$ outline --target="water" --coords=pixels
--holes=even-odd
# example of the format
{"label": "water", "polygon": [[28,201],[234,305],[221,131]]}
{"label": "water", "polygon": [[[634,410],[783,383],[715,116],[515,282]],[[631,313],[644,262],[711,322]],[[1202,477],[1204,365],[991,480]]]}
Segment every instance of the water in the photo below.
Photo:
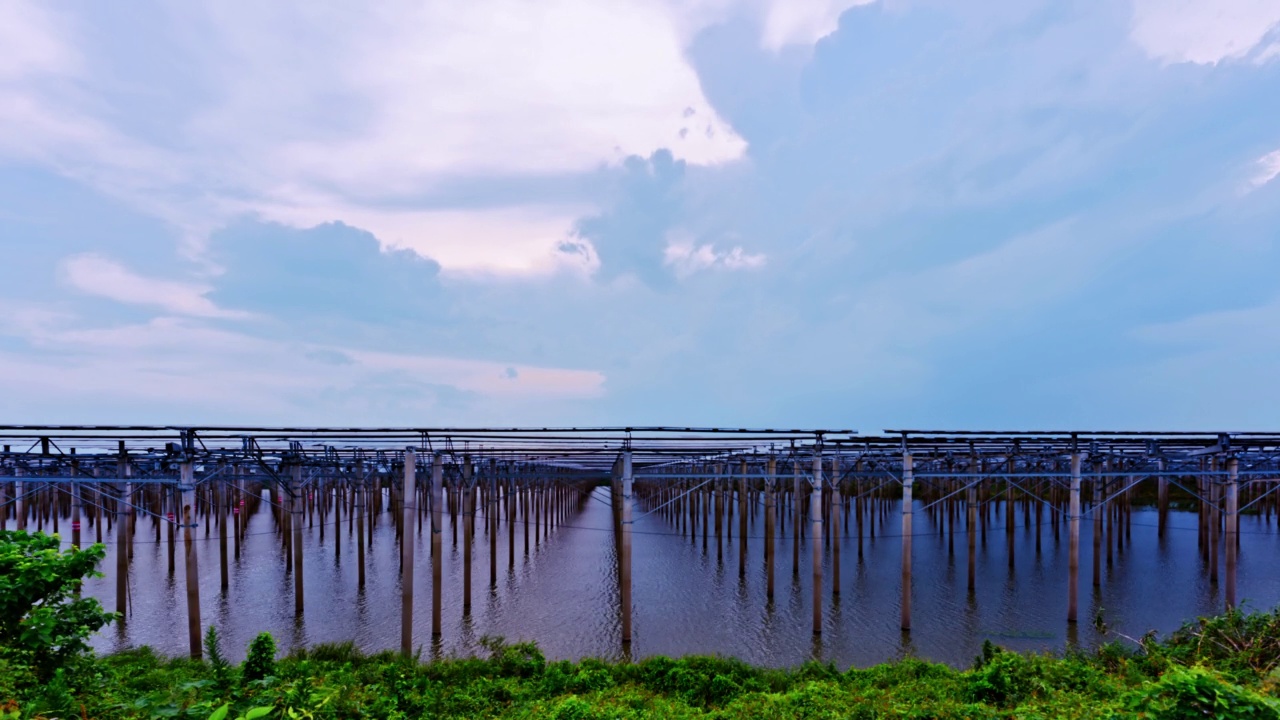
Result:
{"label": "water", "polygon": [[[899,631],[900,525],[893,506],[879,538],[864,538],[864,559],[858,560],[856,537],[842,537],[841,597],[831,598],[831,552],[825,554],[824,631],[819,639],[811,634],[810,548],[802,547],[798,581],[792,575],[791,521],[777,544],[776,599],[766,604],[762,511],[749,533],[747,578],[738,580],[737,538],[725,541],[723,563],[717,563],[714,528],[706,552],[657,514],[637,518],[633,536],[634,635],[630,656],[720,654],[767,666],[792,666],[815,657],[842,667],[870,665],[909,654],[962,667],[972,662],[985,639],[1018,650],[1061,650],[1071,641],[1066,621],[1067,533],[1055,541],[1046,514],[1040,555],[1035,554],[1034,527],[1021,527],[1021,510],[1015,511],[1015,570],[1008,570],[1004,522],[999,513],[978,548],[976,594],[967,593],[967,539],[958,527],[952,556],[945,537],[924,513],[917,513],[914,543],[913,631],[906,637]],[[432,647],[429,531],[416,536],[414,637],[426,656],[477,654],[483,635],[537,641],[549,658],[622,657],[616,567],[607,490],[601,488],[536,547],[523,556],[523,525],[516,523],[516,568],[508,572],[505,517],[498,542],[499,578],[490,590],[487,539],[479,535],[474,548],[472,612],[462,613],[462,531],[455,546],[446,512],[443,539],[443,641]],[[341,553],[335,555],[332,519],[321,544],[319,527],[303,527],[305,614],[295,619],[292,577],[286,573],[283,551],[265,506],[250,521],[240,559],[231,561],[229,591],[220,593],[217,537],[197,530],[203,622],[218,626],[228,656],[239,659],[255,633],[269,630],[282,648],[352,639],[365,650],[399,649],[401,596],[394,528],[385,515],[368,550],[366,588],[357,590],[356,542],[343,515]],[[1148,630],[1171,631],[1188,618],[1222,611],[1222,589],[1211,587],[1197,548],[1196,514],[1171,511],[1165,539],[1157,540],[1155,509],[1134,508],[1132,542],[1103,571],[1102,588],[1092,588],[1092,521],[1081,523],[1080,619],[1074,640],[1087,647],[1122,634],[1137,638]],[[92,642],[100,652],[145,644],[172,656],[188,653],[181,540],[175,577],[167,573],[167,547],[154,544],[150,522],[140,519],[130,585],[133,607],[125,626],[105,628]],[[1259,610],[1280,604],[1280,575],[1271,570],[1280,552],[1280,533],[1256,516],[1243,516],[1238,576],[1240,597]],[[112,532],[103,533],[109,550],[102,578],[88,581],[84,591],[113,609],[115,588]],[[1111,634],[1102,636],[1092,621],[1100,612]]]}

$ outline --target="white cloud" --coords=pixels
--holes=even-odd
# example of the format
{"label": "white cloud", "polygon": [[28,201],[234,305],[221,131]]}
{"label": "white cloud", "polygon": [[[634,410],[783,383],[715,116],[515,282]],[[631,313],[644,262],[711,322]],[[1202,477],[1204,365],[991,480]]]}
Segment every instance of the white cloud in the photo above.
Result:
{"label": "white cloud", "polygon": [[90,185],[107,194],[125,199],[148,212],[180,226],[195,220],[189,203],[185,206],[173,202],[174,192],[187,182],[185,161],[143,139],[135,139],[113,127],[104,110],[104,98],[94,97],[91,79],[95,62],[82,54],[75,41],[75,24],[53,10],[49,4],[16,0],[0,3],[0,162],[11,160],[43,166]]}
{"label": "white cloud", "polygon": [[598,263],[582,256],[571,257],[557,250],[561,244],[576,239],[572,230],[576,219],[589,212],[588,207],[539,205],[501,207],[494,209],[455,209],[429,210],[372,208],[347,202],[339,198],[309,198],[294,205],[272,205],[248,208],[266,220],[303,228],[337,220],[370,232],[386,247],[412,250],[439,263],[447,273],[466,274],[489,272],[516,274],[548,273],[567,265],[584,274],[591,272]]}
{"label": "white cloud", "polygon": [[[461,4],[437,0],[379,5],[291,3],[253,4],[203,3],[168,9],[169,24],[130,26],[140,53],[161,56],[184,72],[120,78],[99,44],[35,3],[5,4],[0,16],[0,156],[36,162],[128,200],[192,236],[206,233],[246,207],[270,217],[315,197],[326,197],[328,209],[356,210],[372,229],[394,226],[421,248],[444,229],[487,223],[490,230],[468,243],[445,243],[429,252],[448,268],[529,271],[548,267],[549,226],[559,235],[568,222],[561,207],[534,208],[520,200],[493,220],[466,219],[464,213],[406,212],[441,206],[431,199],[458,180],[575,174],[664,148],[691,164],[716,164],[740,159],[747,146],[704,98],[697,74],[685,57],[685,20],[668,6],[639,0],[551,0],[541,3],[492,0]],[[142,132],[156,108],[135,101],[139,82],[172,118],[163,139]],[[498,234],[506,239],[497,247],[485,243]]]}
{"label": "white cloud", "polygon": [[876,0],[773,0],[767,4],[764,14],[764,25],[762,35],[762,45],[771,50],[777,50],[789,45],[811,45],[837,30],[840,15],[851,7],[868,4]]}
{"label": "white cloud", "polygon": [[1280,148],[1263,156],[1256,161],[1256,174],[1251,178],[1250,182],[1251,188],[1258,188],[1270,182],[1278,176],[1280,176]]}
{"label": "white cloud", "polygon": [[1276,58],[1280,58],[1280,41],[1271,44],[1254,56],[1254,63],[1260,65],[1270,61]]}
{"label": "white cloud", "polygon": [[[1135,0],[1131,37],[1147,54],[1166,63],[1189,63],[1210,64],[1244,58],[1267,37],[1268,33],[1280,24],[1280,3],[1275,0]],[[1262,55],[1273,55],[1273,50],[1264,50]]]}
{"label": "white cloud", "polygon": [[158,278],[145,277],[137,274],[115,261],[97,254],[87,253],[73,256],[64,260],[60,268],[64,281],[74,288],[87,294],[103,297],[122,303],[156,307],[168,313],[197,317],[246,317],[245,313],[221,309],[205,296],[212,288],[205,285]]}
{"label": "white cloud", "polygon": [[760,27],[759,45],[768,50],[777,51],[789,46],[812,45],[837,30],[840,15],[850,8],[874,3],[878,0],[667,0],[667,4],[680,29],[680,36],[686,45],[702,30],[722,22],[736,15],[747,16]]}
{"label": "white cloud", "polygon": [[[866,0],[699,0],[690,3],[640,0],[484,0],[460,4],[439,0],[379,4],[229,3],[211,1],[167,8],[129,29],[139,53],[154,55],[183,70],[137,78],[137,65],[122,73],[79,17],[32,2],[5,3],[0,14],[0,156],[40,163],[116,196],[172,224],[189,244],[244,211],[305,225],[332,218],[368,228],[386,244],[413,248],[440,262],[446,271],[551,272],[565,262],[553,249],[575,218],[596,210],[577,203],[512,200],[507,208],[476,210],[442,207],[433,198],[459,180],[579,173],[664,148],[693,165],[713,165],[743,158],[747,145],[709,103],[685,51],[700,30],[744,11],[761,22],[762,44],[773,48],[814,41],[834,30],[841,11]],[[170,118],[163,138],[144,133],[157,109]],[[159,107],[137,102],[137,87],[143,85]]]}
{"label": "white cloud", "polygon": [[670,239],[664,251],[664,263],[672,267],[677,277],[684,278],[700,271],[717,268],[732,270],[743,270],[760,268],[765,265],[767,258],[764,254],[754,254],[746,252],[741,246],[735,246],[728,251],[717,250],[713,244],[697,244],[687,239]]}
{"label": "white cloud", "polygon": [[[692,163],[705,164],[737,159],[746,147],[704,99],[696,73],[684,58],[672,19],[659,4],[634,0],[551,0],[541,3],[489,0],[463,4],[440,2],[334,6],[305,3],[250,5],[208,4],[214,49],[222,61],[215,78],[227,99],[196,120],[199,138],[230,150],[229,163],[253,162],[262,190],[302,177],[354,196],[414,192],[454,175],[569,173],[664,147]],[[341,126],[325,121],[331,111]]]}

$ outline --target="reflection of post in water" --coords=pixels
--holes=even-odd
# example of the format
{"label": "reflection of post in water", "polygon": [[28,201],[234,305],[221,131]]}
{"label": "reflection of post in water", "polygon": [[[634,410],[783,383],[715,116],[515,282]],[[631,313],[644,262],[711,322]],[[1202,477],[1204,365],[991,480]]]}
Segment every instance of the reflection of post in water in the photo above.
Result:
{"label": "reflection of post in water", "polygon": [[116,611],[118,615],[117,623],[123,626],[127,616],[127,604],[129,565],[131,550],[132,485],[129,481],[131,473],[124,441],[119,441],[117,475],[123,481],[120,485],[120,491],[115,505],[117,562],[117,594]]}
{"label": "reflection of post in water", "polygon": [[799,578],[799,570],[798,566],[800,546],[801,506],[801,482],[799,466],[799,460],[794,460],[793,465],[794,476],[792,501],[793,505],[793,572],[794,580],[798,582]]}
{"label": "reflection of post in water", "polygon": [[[1015,568],[1014,518],[1016,510],[1013,486],[1006,480],[1004,505],[1006,532],[1006,541],[1008,557],[1008,569],[1011,575]],[[1014,470],[1014,460],[1012,456],[1006,460],[1006,472],[1011,476]]]}
{"label": "reflection of post in water", "polygon": [[363,459],[355,459],[353,496],[355,505],[354,512],[356,522],[358,577],[358,588],[364,588],[366,580],[365,531],[367,508]]}
{"label": "reflection of post in water", "polygon": [[432,624],[433,654],[442,635],[442,537],[443,507],[446,501],[445,489],[443,479],[443,459],[440,452],[433,453],[431,483],[429,488],[431,512],[431,551],[432,573]]}
{"label": "reflection of post in water", "polygon": [[810,653],[810,659],[816,662],[822,662],[824,655],[824,647],[822,637],[819,633],[814,633],[812,637]]}
{"label": "reflection of post in water", "polygon": [[463,615],[469,615],[471,606],[473,537],[474,533],[474,508],[475,504],[474,487],[472,483],[473,471],[471,458],[468,454],[464,458],[462,482],[463,504],[462,510],[464,563],[463,574]]}
{"label": "reflection of post in water", "polygon": [[509,574],[515,570],[515,562],[516,512],[517,501],[516,488],[516,477],[513,471],[508,470],[504,491],[505,508],[507,516],[508,560],[508,570]]}
{"label": "reflection of post in water", "polygon": [[840,573],[840,535],[841,519],[844,513],[843,500],[841,488],[840,460],[838,455],[832,459],[831,492],[831,516],[828,523],[832,545],[832,593],[835,598],[839,599],[841,582]]}
{"label": "reflection of post in water", "polygon": [[1238,527],[1238,460],[1232,456],[1227,462],[1227,476],[1225,489],[1226,497],[1225,556],[1226,573],[1225,584],[1225,603],[1228,610],[1234,609],[1236,605],[1236,587]]}
{"label": "reflection of post in water", "polygon": [[903,489],[902,512],[902,556],[901,579],[901,621],[900,626],[905,635],[911,628],[912,545],[913,526],[913,494],[914,472],[912,455],[904,450],[902,462],[902,479]]}
{"label": "reflection of post in water", "polygon": [[622,615],[621,632],[624,653],[629,653],[632,636],[632,586],[631,569],[633,481],[632,464],[632,456],[630,450],[625,450],[622,454],[620,491],[621,489],[620,544],[619,568],[620,584],[620,599]]}
{"label": "reflection of post in water", "polygon": [[980,481],[982,469],[979,460],[975,457],[971,457],[970,465],[972,476],[966,492],[967,504],[967,543],[968,553],[967,560],[968,564],[967,571],[967,588],[970,595],[976,592],[976,527],[978,515],[977,485]]}
{"label": "reflection of post in water", "polygon": [[770,603],[774,600],[775,590],[775,518],[776,504],[775,491],[776,459],[770,456],[767,462],[767,476],[765,480],[765,550],[767,599]]}
{"label": "reflection of post in water", "polygon": [[[335,559],[340,560],[341,556],[342,518],[342,507],[345,503],[346,491],[346,487],[335,483],[332,500],[334,516],[334,524],[333,531],[334,535]],[[326,502],[331,499],[326,495]]]}
{"label": "reflection of post in water", "polygon": [[713,490],[715,501],[714,513],[715,525],[716,547],[717,551],[716,556],[718,566],[722,564],[723,558],[723,534],[724,490],[720,475],[723,471],[723,465],[717,464],[715,468],[716,477],[713,482]]}
{"label": "reflection of post in water", "polygon": [[810,485],[810,512],[812,564],[813,628],[814,635],[822,632],[822,622],[821,598],[822,592],[822,521],[821,502],[823,478],[823,464],[820,446],[814,453],[812,470],[813,476]]}
{"label": "reflection of post in water", "polygon": [[863,526],[866,509],[862,491],[862,479],[860,475],[862,471],[862,459],[860,456],[855,462],[854,470],[855,474],[853,487],[854,499],[854,512],[857,537],[857,550],[859,563],[864,559],[863,540]]}
{"label": "reflection of post in water", "polygon": [[[709,507],[708,499],[710,495],[711,482],[704,484],[699,493],[699,500],[701,507],[702,538],[702,551],[704,555],[707,554],[708,548]],[[709,468],[704,468],[704,473],[709,472]]]}
{"label": "reflection of post in water", "polygon": [[302,487],[302,467],[299,463],[292,466],[292,483],[285,491],[289,498],[289,517],[295,593],[295,615],[302,615],[304,606],[304,586],[302,530],[304,508],[303,503],[305,498]]}
{"label": "reflection of post in water", "polygon": [[[1099,471],[1095,471],[1093,482],[1093,501],[1091,511],[1093,518],[1093,585],[1096,588],[1101,586],[1102,543],[1104,538],[1104,527],[1103,522],[1106,505],[1104,497],[1105,483]],[[1096,469],[1102,467],[1097,460],[1093,460]]]}
{"label": "reflection of post in water", "polygon": [[1078,600],[1079,538],[1081,503],[1081,457],[1079,452],[1073,452],[1071,456],[1069,514],[1070,521],[1069,540],[1068,618],[1069,629],[1073,629],[1078,617]]}
{"label": "reflection of post in water", "polygon": [[[229,587],[228,555],[226,517],[226,483],[220,482],[210,489],[212,503],[209,509],[216,518],[218,533],[220,564],[220,588],[224,595]],[[225,463],[220,462],[217,471],[220,476],[228,472]]]}
{"label": "reflection of post in water", "polygon": [[741,462],[738,485],[739,545],[739,578],[746,579],[748,519],[747,486],[747,463],[744,458]]}
{"label": "reflection of post in water", "polygon": [[[794,602],[802,603],[799,549],[811,542],[814,599],[821,597],[826,547],[830,549],[832,610],[825,619],[820,600],[813,607],[813,633],[821,635],[825,624],[839,628],[843,544],[857,531],[861,560],[865,523],[882,522],[886,539],[896,537],[891,516],[898,489],[880,479],[901,473],[902,525],[901,628],[911,628],[913,499],[923,501],[928,536],[939,550],[965,524],[970,609],[976,607],[976,559],[986,523],[999,523],[1003,511],[1010,585],[1016,569],[1018,504],[1022,504],[1023,539],[1030,544],[1032,522],[1039,559],[1047,505],[1056,540],[1060,528],[1069,532],[1068,635],[1077,643],[1081,513],[1086,491],[1093,516],[1093,583],[1100,590],[1104,561],[1123,571],[1126,547],[1132,551],[1133,501],[1150,478],[1158,520],[1153,530],[1168,552],[1170,483],[1180,473],[1200,505],[1198,546],[1210,582],[1222,581],[1225,606],[1239,603],[1240,511],[1257,505],[1260,523],[1270,524],[1280,493],[1267,494],[1275,482],[1250,477],[1280,470],[1251,436],[1239,442],[1219,437],[1089,438],[1089,453],[1078,452],[1075,437],[1036,438],[1037,447],[1019,455],[1018,438],[939,437],[827,439],[831,465],[824,466],[816,432],[813,446],[792,445],[793,484],[777,476],[778,455],[751,444],[725,451],[720,437],[705,441],[699,454],[679,455],[674,442],[658,452],[631,450],[641,468],[633,492],[616,487],[619,583],[633,582],[621,543],[632,531],[622,520],[622,503],[637,498],[682,541],[686,527],[695,546],[700,513],[704,546],[708,550],[714,512],[718,560],[723,562],[737,530],[739,602],[746,603],[749,530],[762,529],[766,606],[771,613],[776,592],[777,546],[792,518]],[[334,557],[340,559],[343,517],[355,539],[357,597],[363,597],[370,569],[383,566],[368,555],[385,482],[402,575],[402,647],[412,647],[414,520],[431,527],[432,639],[442,635],[442,535],[445,508],[464,526],[464,617],[470,624],[470,566],[475,553],[477,511],[483,514],[489,542],[491,592],[496,592],[497,534],[507,528],[508,569],[514,570],[517,526],[527,539],[532,524],[538,541],[590,500],[588,491],[602,477],[598,467],[587,470],[599,446],[577,455],[556,447],[568,461],[525,462],[518,453],[538,451],[538,431],[526,431],[522,451],[494,456],[485,448],[468,450],[465,466],[445,483],[443,453],[462,460],[462,453],[433,450],[432,479],[418,487],[412,448],[403,467],[388,438],[336,445],[283,439],[288,431],[272,431],[266,454],[252,442],[219,445],[217,436],[196,444],[185,432],[183,445],[146,441],[130,454],[109,428],[100,430],[111,453],[49,454],[17,450],[0,454],[0,520],[52,528],[60,524],[74,546],[86,541],[79,522],[90,521],[116,552],[115,606],[128,613],[135,506],[156,514],[155,568],[163,577],[167,550],[173,554],[182,545],[189,619],[200,615],[198,581],[194,543],[197,521],[205,522],[206,549],[218,553],[218,574],[224,598],[229,588],[230,554],[243,550],[250,516],[268,488],[271,499],[267,524],[275,524],[286,585],[292,585],[296,623],[305,609],[304,516],[319,520],[308,541],[333,531]],[[856,447],[848,486],[842,478],[842,457]],[[801,485],[800,460],[813,452],[813,471]],[[122,642],[135,640],[121,621]],[[852,513],[855,526],[839,529]]]}
{"label": "reflection of post in water", "polygon": [[1211,586],[1216,587],[1219,580],[1219,562],[1220,526],[1221,521],[1219,508],[1221,484],[1218,474],[1220,468],[1218,456],[1210,458],[1210,474],[1207,480],[1207,484],[1209,541],[1208,545],[1209,563],[1209,579]]}
{"label": "reflection of post in water", "polygon": [[406,658],[412,654],[412,628],[414,576],[414,551],[416,543],[413,531],[414,516],[416,512],[416,455],[414,448],[405,448],[402,473],[402,523],[403,531],[401,535],[401,584],[402,607],[401,620],[402,625],[401,640],[401,652]]}
{"label": "reflection of post in water", "polygon": [[186,574],[185,578],[186,588],[190,653],[192,658],[199,660],[202,656],[202,640],[200,612],[198,559],[195,552],[193,533],[195,525],[195,495],[194,464],[188,459],[180,465],[180,477],[178,489],[181,493],[181,520],[183,527],[183,536]]}

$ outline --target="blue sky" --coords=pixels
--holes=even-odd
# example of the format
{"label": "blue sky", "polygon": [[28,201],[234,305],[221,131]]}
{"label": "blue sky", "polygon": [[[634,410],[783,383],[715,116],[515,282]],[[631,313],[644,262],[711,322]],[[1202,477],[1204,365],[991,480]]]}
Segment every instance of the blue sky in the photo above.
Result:
{"label": "blue sky", "polygon": [[725,424],[880,428],[1276,429],[1280,389],[1280,4],[1272,0],[689,0],[579,0],[382,3],[45,3],[14,0],[0,7],[0,422],[312,423],[317,424]]}

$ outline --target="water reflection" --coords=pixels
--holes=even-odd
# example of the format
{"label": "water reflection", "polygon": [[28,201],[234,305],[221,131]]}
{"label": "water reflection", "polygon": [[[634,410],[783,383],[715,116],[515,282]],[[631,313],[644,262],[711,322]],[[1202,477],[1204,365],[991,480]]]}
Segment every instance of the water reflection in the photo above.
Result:
{"label": "water reflection", "polygon": [[[831,596],[831,552],[824,559],[823,635],[811,633],[810,552],[806,540],[793,571],[792,517],[777,543],[776,598],[766,601],[762,512],[751,512],[746,577],[738,574],[738,540],[726,540],[718,562],[714,526],[706,546],[657,514],[638,517],[633,538],[634,637],[629,655],[715,653],[773,666],[795,665],[812,657],[860,667],[907,654],[967,666],[986,640],[1021,650],[1052,650],[1078,643],[1089,647],[1103,639],[1092,621],[1100,612],[1112,632],[1137,637],[1148,630],[1171,631],[1187,618],[1221,610],[1222,591],[1210,585],[1197,546],[1196,514],[1171,512],[1165,539],[1157,540],[1155,510],[1135,508],[1131,541],[1103,569],[1101,588],[1092,587],[1092,522],[1081,523],[1081,623],[1077,629],[1066,624],[1067,531],[1053,532],[1046,513],[1037,553],[1037,532],[1016,509],[1014,568],[1009,568],[1003,517],[997,512],[975,558],[976,591],[968,593],[967,540],[962,524],[952,532],[923,513],[916,514],[912,633],[899,630],[901,545],[896,533],[896,506],[876,520],[876,536],[857,537],[841,531],[841,594]],[[508,569],[505,517],[497,547],[500,574],[490,589],[488,541],[478,536],[474,549],[472,614],[462,613],[462,548],[446,527],[442,572],[444,638],[431,643],[430,533],[415,528],[415,638],[427,656],[471,654],[485,635],[536,641],[551,658],[623,657],[608,491],[599,488],[561,525],[523,553],[523,525],[516,523],[516,568]],[[344,513],[341,548],[335,548],[332,525],[322,543],[319,526],[303,528],[306,615],[294,617],[293,586],[269,512],[252,515],[240,556],[231,560],[229,590],[220,592],[218,539],[197,534],[203,619],[217,624],[229,655],[238,658],[257,631],[271,631],[283,649],[305,644],[354,640],[367,651],[399,648],[400,580],[394,529],[385,515],[376,526],[366,560],[366,588],[357,588],[356,544]],[[185,596],[179,551],[177,575],[169,576],[167,547],[156,545],[149,525],[140,521],[130,585],[132,608],[127,624],[97,635],[93,645],[104,651],[145,644],[175,656],[186,653]],[[1269,570],[1280,549],[1280,533],[1257,516],[1241,517],[1240,596],[1259,609],[1280,603],[1280,577]],[[87,582],[86,592],[115,607],[114,540],[107,531],[105,577]]]}

